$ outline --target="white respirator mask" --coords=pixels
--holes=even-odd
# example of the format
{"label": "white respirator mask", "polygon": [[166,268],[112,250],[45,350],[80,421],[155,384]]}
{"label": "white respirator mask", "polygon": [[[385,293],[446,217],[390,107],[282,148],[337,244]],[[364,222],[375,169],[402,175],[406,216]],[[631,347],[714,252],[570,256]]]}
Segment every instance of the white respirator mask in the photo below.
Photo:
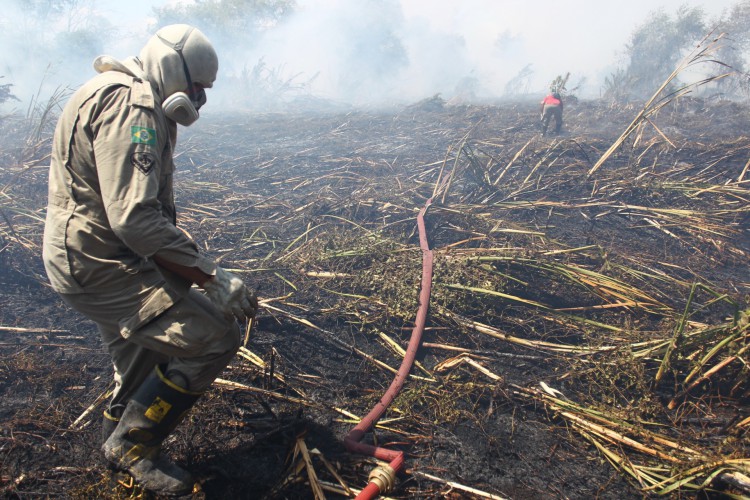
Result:
{"label": "white respirator mask", "polygon": [[202,88],[199,92],[195,93],[193,101],[186,92],[177,92],[168,97],[163,103],[162,107],[166,116],[170,119],[183,126],[189,126],[199,119],[199,108],[206,102],[206,96],[205,92]]}

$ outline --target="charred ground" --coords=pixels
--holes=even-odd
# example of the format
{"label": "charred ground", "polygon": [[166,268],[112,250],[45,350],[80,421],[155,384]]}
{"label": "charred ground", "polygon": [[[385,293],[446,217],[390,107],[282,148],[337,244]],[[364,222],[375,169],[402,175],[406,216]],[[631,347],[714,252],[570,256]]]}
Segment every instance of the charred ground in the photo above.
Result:
{"label": "charred ground", "polygon": [[[645,122],[592,174],[592,167],[638,113],[639,107],[614,107],[595,101],[568,105],[564,136],[543,138],[537,133],[537,103],[453,107],[436,98],[391,112],[207,116],[179,138],[176,184],[180,223],[207,251],[257,289],[265,305],[250,334],[249,351],[238,356],[166,445],[169,453],[201,478],[199,498],[313,498],[308,475],[293,452],[299,440],[321,453],[311,457],[320,480],[338,485],[323,457],[351,488],[363,488],[373,461],[346,452],[341,439],[378,402],[401,360],[391,343],[405,347],[415,318],[421,266],[415,215],[432,198],[426,217],[428,240],[436,253],[433,293],[419,363],[375,434],[378,443],[407,452],[407,470],[390,496],[397,498],[480,497],[467,488],[508,498],[638,498],[660,492],[679,497],[742,494],[724,473],[741,472],[748,462],[748,314],[750,233],[748,109],[733,102],[683,99],[667,106],[650,122]],[[42,127],[31,138],[25,125],[5,122],[6,137],[26,136],[23,145],[5,140],[0,243],[0,360],[1,483],[5,497],[123,498],[143,493],[118,484],[98,458],[101,398],[111,383],[111,367],[94,325],[67,309],[45,284],[39,250],[46,193],[48,134]]]}

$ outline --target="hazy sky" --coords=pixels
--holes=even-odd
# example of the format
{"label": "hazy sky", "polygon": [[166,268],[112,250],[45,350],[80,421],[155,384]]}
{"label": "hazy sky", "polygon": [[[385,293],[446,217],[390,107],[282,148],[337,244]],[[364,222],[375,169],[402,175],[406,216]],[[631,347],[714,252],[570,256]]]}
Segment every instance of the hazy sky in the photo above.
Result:
{"label": "hazy sky", "polygon": [[[631,0],[625,1],[579,0],[553,1],[545,0],[485,0],[455,1],[401,0],[406,16],[427,18],[439,31],[460,33],[466,40],[470,52],[480,65],[482,61],[490,61],[494,43],[500,33],[507,33],[514,38],[519,52],[510,56],[511,64],[521,65],[532,63],[537,73],[544,73],[543,81],[551,80],[555,75],[569,71],[576,75],[587,75],[592,78],[601,71],[616,64],[629,37],[637,26],[644,23],[650,14],[660,8],[671,15],[682,5],[701,6],[709,19],[718,17],[724,9],[735,4],[735,0],[716,0],[697,2],[687,2],[683,0]],[[430,8],[434,4],[442,4],[439,8]]]}
{"label": "hazy sky", "polygon": [[[216,90],[220,93],[222,76],[236,75],[261,57],[269,67],[282,68],[289,74],[308,78],[318,74],[309,90],[322,97],[359,103],[378,98],[422,99],[439,92],[449,99],[462,79],[470,78],[479,84],[479,93],[487,96],[501,95],[507,82],[530,63],[533,72],[528,91],[543,92],[555,76],[571,72],[572,85],[585,77],[586,82],[580,94],[598,96],[603,79],[621,64],[624,47],[635,28],[646,21],[650,13],[660,9],[671,15],[682,5],[701,7],[710,21],[740,0],[707,0],[702,2],[675,0],[632,0],[625,2],[594,0],[568,0],[564,2],[541,0],[395,0],[396,11],[379,9],[378,2],[361,0],[298,0],[299,14],[287,27],[269,34],[250,52],[234,47],[218,47],[221,68]],[[354,86],[345,76],[358,72],[368,76],[367,60],[352,66],[352,57],[343,57],[350,49],[353,38],[367,31],[369,20],[380,15],[393,15],[395,30],[408,52],[409,66],[377,81],[367,76]],[[121,35],[106,51],[117,58],[135,54],[146,39],[149,27],[153,25],[152,9],[175,1],[120,0],[98,0],[95,7]],[[24,97],[38,85],[35,81],[50,62],[41,60],[12,61],[12,50],[4,50],[0,57],[0,83],[15,83],[17,95]],[[23,24],[23,14],[6,11],[0,27]],[[58,85],[77,85],[93,74],[90,65],[73,73],[83,80],[76,82],[54,82]],[[376,71],[388,72],[387,65]],[[56,74],[44,77],[54,81]],[[0,43],[7,44],[0,34]]]}
{"label": "hazy sky", "polygon": [[[571,84],[585,77],[587,81],[582,91],[590,95],[597,95],[604,76],[610,74],[622,59],[624,47],[635,28],[646,21],[651,13],[661,8],[671,16],[680,6],[701,7],[709,20],[719,17],[724,9],[736,4],[736,0],[685,1],[681,0],[634,0],[624,1],[581,0],[551,1],[547,0],[400,0],[402,11],[409,26],[423,26],[424,42],[410,40],[410,48],[428,60],[435,51],[438,57],[434,64],[449,65],[456,62],[431,48],[432,41],[458,35],[465,42],[465,68],[482,83],[487,91],[502,94],[505,83],[530,63],[534,72],[530,90],[543,92],[556,76],[571,71]],[[301,0],[300,5],[314,11],[322,5],[334,10],[350,0]],[[498,44],[500,38],[506,42],[501,49]],[[423,93],[432,94],[426,87]],[[412,78],[419,79],[419,71]]]}

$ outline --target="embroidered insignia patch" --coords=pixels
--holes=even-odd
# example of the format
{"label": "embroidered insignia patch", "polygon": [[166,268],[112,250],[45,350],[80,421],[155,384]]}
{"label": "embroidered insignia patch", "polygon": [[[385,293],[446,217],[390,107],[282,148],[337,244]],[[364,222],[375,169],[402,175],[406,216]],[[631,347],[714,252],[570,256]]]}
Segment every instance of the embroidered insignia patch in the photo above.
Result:
{"label": "embroidered insignia patch", "polygon": [[137,144],[156,145],[156,131],[150,128],[137,126],[131,126],[131,139],[132,143]]}
{"label": "embroidered insignia patch", "polygon": [[131,164],[139,170],[145,174],[149,174],[149,173],[153,168],[155,163],[155,159],[153,155],[149,153],[145,152],[136,152],[131,154]]}

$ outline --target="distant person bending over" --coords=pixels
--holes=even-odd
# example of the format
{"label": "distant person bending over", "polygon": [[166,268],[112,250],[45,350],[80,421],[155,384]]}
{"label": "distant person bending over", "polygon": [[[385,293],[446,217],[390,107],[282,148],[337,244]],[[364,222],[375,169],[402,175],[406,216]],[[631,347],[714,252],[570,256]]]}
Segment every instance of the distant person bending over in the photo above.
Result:
{"label": "distant person bending over", "polygon": [[[93,64],[99,74],[83,85],[70,99],[60,116],[54,136],[49,179],[49,196],[42,257],[52,286],[67,304],[96,323],[113,362],[115,389],[103,417],[103,455],[117,469],[128,471],[145,489],[159,494],[178,495],[191,492],[194,482],[189,473],[159,455],[162,443],[231,360],[242,342],[237,321],[255,316],[258,301],[239,278],[217,266],[213,260],[201,254],[195,242],[176,226],[173,184],[173,155],[178,125],[189,126],[199,118],[198,109],[207,101],[204,89],[212,86],[218,72],[218,59],[212,44],[198,29],[182,24],[163,27],[147,43],[138,56],[121,61],[102,55]],[[195,282],[205,293],[192,288]]]}
{"label": "distant person bending over", "polygon": [[546,135],[551,118],[554,117],[555,121],[555,135],[559,134],[561,130],[563,119],[563,103],[560,94],[556,92],[552,92],[543,99],[541,103],[541,115],[542,135]]}

